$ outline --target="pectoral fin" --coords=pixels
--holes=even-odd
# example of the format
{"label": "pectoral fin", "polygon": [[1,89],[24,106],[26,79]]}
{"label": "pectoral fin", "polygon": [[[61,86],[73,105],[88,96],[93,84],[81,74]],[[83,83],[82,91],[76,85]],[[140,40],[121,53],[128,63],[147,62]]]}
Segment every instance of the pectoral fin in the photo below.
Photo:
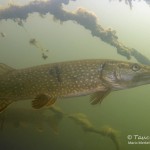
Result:
{"label": "pectoral fin", "polygon": [[1,112],[7,108],[9,104],[10,104],[14,101],[6,99],[1,99],[0,97],[0,112]]}
{"label": "pectoral fin", "polygon": [[48,106],[54,104],[56,100],[56,98],[54,98],[46,94],[40,94],[36,96],[36,97],[32,102],[32,107],[36,109],[39,109],[43,107],[44,106]]}
{"label": "pectoral fin", "polygon": [[91,95],[91,100],[90,100],[92,105],[94,105],[98,103],[101,103],[104,98],[111,92],[111,89],[107,89],[106,91],[99,91]]}

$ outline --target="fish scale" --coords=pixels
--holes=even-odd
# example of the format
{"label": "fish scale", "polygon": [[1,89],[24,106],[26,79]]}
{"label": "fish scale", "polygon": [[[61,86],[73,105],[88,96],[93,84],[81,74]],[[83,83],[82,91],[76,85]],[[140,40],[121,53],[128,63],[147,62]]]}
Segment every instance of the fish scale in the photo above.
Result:
{"label": "fish scale", "polygon": [[113,91],[125,89],[142,85],[150,83],[150,66],[143,65],[135,63],[120,61],[105,59],[90,59],[88,60],[80,60],[47,64],[28,68],[20,69],[14,69],[4,64],[0,64],[0,111],[3,111],[10,104],[15,101],[17,101],[33,99],[32,104],[34,108],[38,109],[44,106],[48,106],[53,104],[57,99],[62,98],[77,96],[87,95],[92,94],[91,99],[91,104],[96,104],[104,99],[109,93]]}

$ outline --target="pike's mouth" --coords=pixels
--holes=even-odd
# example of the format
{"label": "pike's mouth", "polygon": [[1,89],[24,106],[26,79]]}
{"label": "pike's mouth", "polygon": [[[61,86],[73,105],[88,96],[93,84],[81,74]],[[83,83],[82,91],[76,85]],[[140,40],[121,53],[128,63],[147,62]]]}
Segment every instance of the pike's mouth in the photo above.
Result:
{"label": "pike's mouth", "polygon": [[146,74],[144,75],[138,76],[134,78],[134,81],[141,83],[145,83],[146,84],[147,82],[147,85],[150,81],[150,74]]}

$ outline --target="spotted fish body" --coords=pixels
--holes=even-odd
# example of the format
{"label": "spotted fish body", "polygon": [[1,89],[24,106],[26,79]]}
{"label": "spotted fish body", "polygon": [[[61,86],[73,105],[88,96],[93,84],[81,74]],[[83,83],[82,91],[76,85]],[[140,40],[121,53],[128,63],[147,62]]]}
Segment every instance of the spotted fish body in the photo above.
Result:
{"label": "spotted fish body", "polygon": [[103,89],[105,89],[100,79],[100,75],[99,73],[101,65],[96,60],[94,61],[84,60],[86,61],[77,61],[67,62],[57,63],[28,68],[26,69],[15,70],[11,71],[0,79],[0,96],[3,97],[10,97],[16,100],[18,100],[34,98],[38,95],[44,93],[49,95],[52,97],[65,97],[83,95],[97,91],[102,88]]}
{"label": "spotted fish body", "polygon": [[138,64],[127,62],[111,60],[106,60],[94,59],[92,60],[81,60],[48,64],[22,69],[17,70],[3,64],[0,65],[0,111],[4,110],[10,103],[21,100],[34,99],[32,102],[33,107],[38,109],[46,105],[51,105],[59,98],[78,96],[92,94],[91,99],[91,103],[94,104],[101,102],[104,97],[112,91],[117,90],[124,89],[141,85],[150,83],[150,67]]}

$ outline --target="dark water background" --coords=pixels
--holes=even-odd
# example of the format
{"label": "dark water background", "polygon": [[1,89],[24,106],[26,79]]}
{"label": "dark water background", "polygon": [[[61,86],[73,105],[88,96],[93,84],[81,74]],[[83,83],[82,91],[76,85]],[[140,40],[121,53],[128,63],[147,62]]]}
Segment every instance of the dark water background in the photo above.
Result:
{"label": "dark water background", "polygon": [[[0,24],[0,32],[4,32],[6,36],[4,38],[0,37],[0,61],[15,68],[22,68],[47,63],[70,60],[93,58],[102,58],[123,60],[127,60],[118,54],[114,48],[97,38],[92,36],[88,30],[77,24],[71,21],[67,21],[62,24],[58,21],[54,21],[52,16],[48,14],[42,19],[36,12],[35,14],[30,15],[24,24],[24,28],[16,24],[13,20],[1,21]],[[136,144],[132,145],[128,144],[127,136],[130,135],[150,136],[150,122],[149,118],[150,110],[150,85],[146,85],[140,87],[111,93],[103,102],[101,105],[91,106],[89,102],[90,97],[85,97],[71,98],[57,101],[57,105],[61,107],[61,109],[67,113],[82,113],[88,116],[89,120],[94,124],[96,128],[101,128],[104,126],[109,126],[118,131],[121,144],[121,150],[150,150],[150,144]],[[40,133],[36,128],[36,124],[31,124],[31,126],[25,128],[21,127],[17,128],[10,126],[1,131],[0,132],[0,150],[49,150],[92,150],[115,150],[115,146],[110,139],[93,133],[87,133],[82,130],[80,126],[76,124],[71,120],[66,117],[65,116],[59,125],[59,135],[54,134],[47,124],[44,125],[44,130]],[[149,44],[150,36],[150,32],[149,28],[150,24],[150,7],[144,2],[134,2],[133,8],[131,11],[128,5],[115,1],[110,2],[105,0],[79,0],[75,2],[71,2],[66,6],[63,7],[69,11],[75,10],[78,7],[83,7],[95,13],[99,19],[99,22],[105,29],[110,27],[117,31],[117,34],[121,42],[130,47],[137,48],[141,53],[150,58]],[[42,52],[41,50],[29,44],[30,38],[36,38],[41,46],[49,50],[47,59],[43,60],[41,56]],[[30,108],[30,101],[25,102],[14,103],[11,107],[21,107]],[[3,5],[8,3],[8,1],[1,0],[0,4]],[[27,2],[22,0],[14,1],[23,4]],[[135,61],[133,58],[131,61]]]}

